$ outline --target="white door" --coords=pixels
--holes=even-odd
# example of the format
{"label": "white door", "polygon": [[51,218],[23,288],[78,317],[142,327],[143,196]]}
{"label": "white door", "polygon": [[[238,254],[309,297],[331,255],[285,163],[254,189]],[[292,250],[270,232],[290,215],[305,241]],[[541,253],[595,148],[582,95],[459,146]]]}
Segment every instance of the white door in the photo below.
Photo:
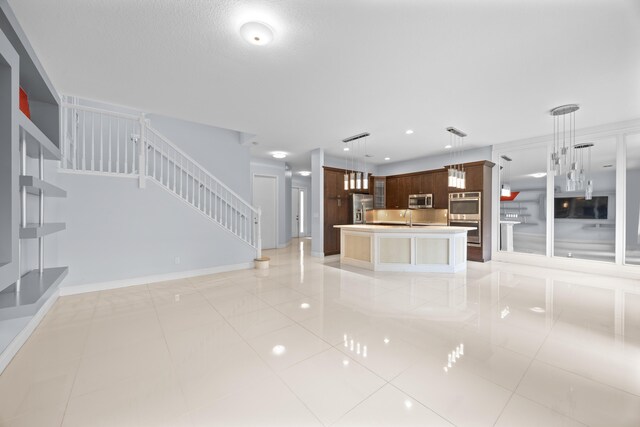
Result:
{"label": "white door", "polygon": [[291,215],[292,238],[300,237],[301,230],[300,229],[300,188],[292,187],[291,208],[292,210]]}
{"label": "white door", "polygon": [[277,224],[276,220],[277,216],[277,178],[273,176],[269,176],[255,175],[253,181],[253,204],[261,209],[261,225],[262,247],[264,249],[276,248],[277,244]]}

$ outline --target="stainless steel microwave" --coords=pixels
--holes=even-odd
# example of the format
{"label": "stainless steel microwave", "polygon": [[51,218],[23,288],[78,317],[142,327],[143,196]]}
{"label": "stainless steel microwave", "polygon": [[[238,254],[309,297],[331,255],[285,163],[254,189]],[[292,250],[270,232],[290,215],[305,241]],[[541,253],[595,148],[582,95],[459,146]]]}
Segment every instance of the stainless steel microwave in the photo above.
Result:
{"label": "stainless steel microwave", "polygon": [[433,208],[433,199],[432,194],[415,194],[409,195],[408,204],[408,209],[418,209]]}
{"label": "stainless steel microwave", "polygon": [[481,210],[482,206],[481,201],[481,192],[466,192],[462,193],[449,193],[449,220],[474,220],[478,221],[481,220]]}

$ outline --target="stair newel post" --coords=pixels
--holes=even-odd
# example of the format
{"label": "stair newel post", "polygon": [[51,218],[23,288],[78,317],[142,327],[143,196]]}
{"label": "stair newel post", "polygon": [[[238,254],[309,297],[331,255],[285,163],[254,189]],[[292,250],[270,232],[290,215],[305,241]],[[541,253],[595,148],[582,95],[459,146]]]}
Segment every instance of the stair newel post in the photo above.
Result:
{"label": "stair newel post", "polygon": [[259,207],[257,208],[256,225],[256,259],[260,259],[262,257],[261,252],[262,248],[261,235],[261,208]]}
{"label": "stair newel post", "polygon": [[138,146],[139,152],[138,154],[139,158],[138,164],[139,168],[139,188],[145,188],[146,170],[146,155],[147,151],[146,146],[146,123],[145,114],[141,113],[139,120],[140,130],[139,142]]}

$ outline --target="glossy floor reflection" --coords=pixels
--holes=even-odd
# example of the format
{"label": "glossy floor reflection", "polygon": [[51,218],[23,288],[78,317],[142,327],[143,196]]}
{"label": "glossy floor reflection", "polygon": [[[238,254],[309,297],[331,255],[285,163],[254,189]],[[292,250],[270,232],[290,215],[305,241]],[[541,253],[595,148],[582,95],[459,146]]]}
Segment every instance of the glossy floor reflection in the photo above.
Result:
{"label": "glossy floor reflection", "polygon": [[5,426],[384,426],[640,426],[640,284],[636,281],[501,263],[471,264],[465,274],[372,273],[309,257],[309,240],[302,240],[285,249],[268,252],[272,260],[269,271],[247,270],[60,298],[0,378],[0,425]]}

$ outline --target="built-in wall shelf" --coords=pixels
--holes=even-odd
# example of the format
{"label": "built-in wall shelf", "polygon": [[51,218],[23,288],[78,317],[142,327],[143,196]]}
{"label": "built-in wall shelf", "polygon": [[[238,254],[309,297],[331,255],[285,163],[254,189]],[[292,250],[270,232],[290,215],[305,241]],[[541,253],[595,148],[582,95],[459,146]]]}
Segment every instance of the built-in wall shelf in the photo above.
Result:
{"label": "built-in wall shelf", "polygon": [[43,192],[45,197],[54,197],[63,198],[67,195],[66,191],[54,185],[41,180],[33,176],[25,175],[20,175],[20,186],[25,188],[29,194],[38,195]]}
{"label": "built-in wall shelf", "polygon": [[66,223],[46,223],[42,225],[35,223],[28,223],[26,227],[20,227],[20,239],[28,239],[39,238],[49,234],[64,230],[66,227]]}
{"label": "built-in wall shelf", "polygon": [[68,267],[57,267],[53,268],[45,268],[41,274],[38,269],[33,270],[22,276],[20,286],[20,292],[16,292],[16,284],[11,285],[0,293],[0,320],[3,320],[34,315],[40,308],[56,290],[58,286],[68,272]]}
{"label": "built-in wall shelf", "polygon": [[40,150],[42,150],[45,159],[52,160],[60,160],[61,156],[59,148],[27,117],[21,112],[18,115],[18,121],[20,129],[20,141],[24,137],[26,137],[27,156],[34,158],[39,158],[40,154]]}
{"label": "built-in wall shelf", "polygon": [[500,203],[511,203],[515,204],[524,203],[539,203],[539,200],[533,200],[526,199],[522,200],[510,200],[500,201]]}

